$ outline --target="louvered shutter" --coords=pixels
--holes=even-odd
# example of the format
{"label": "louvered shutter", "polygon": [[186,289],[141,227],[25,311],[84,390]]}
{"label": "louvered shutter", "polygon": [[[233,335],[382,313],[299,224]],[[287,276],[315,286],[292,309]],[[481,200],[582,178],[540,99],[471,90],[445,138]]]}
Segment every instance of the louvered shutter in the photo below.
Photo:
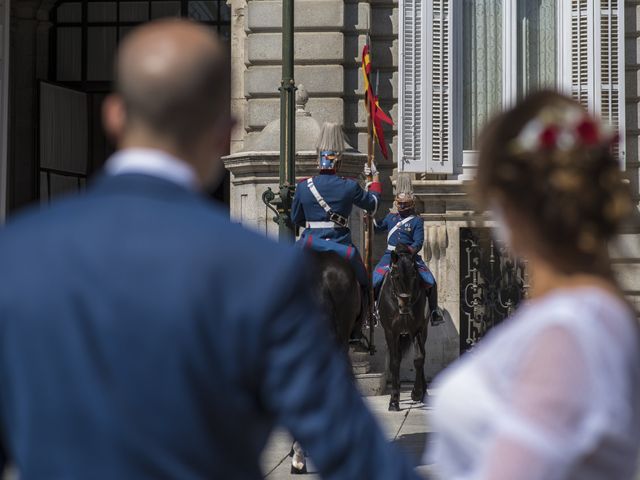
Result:
{"label": "louvered shutter", "polygon": [[589,5],[589,0],[572,0],[571,5],[571,75],[570,79],[571,83],[571,96],[586,108],[591,106],[590,95],[592,88],[590,58],[592,57],[590,37],[589,33],[591,29],[589,24],[592,22]]}
{"label": "louvered shutter", "polygon": [[[618,129],[622,138],[624,137],[624,49],[623,0],[571,0],[570,20],[571,58],[570,92],[573,98],[593,112],[602,116],[603,121]],[[615,151],[624,163],[624,140]]]}
{"label": "louvered shutter", "polygon": [[410,172],[453,173],[451,122],[452,114],[452,43],[451,12],[453,0],[434,0],[427,2],[420,0],[403,0],[401,5],[400,72],[400,123],[399,127],[400,145],[399,169]]}
{"label": "louvered shutter", "polygon": [[411,172],[424,172],[426,168],[424,152],[423,117],[425,111],[423,101],[424,56],[423,43],[423,0],[402,0],[400,11],[400,23],[401,29],[400,40],[400,58],[399,73],[400,87],[399,91],[400,113],[399,132],[400,154],[399,169]]}
{"label": "louvered shutter", "polygon": [[432,30],[428,33],[427,50],[429,54],[427,60],[427,91],[429,95],[427,102],[427,111],[429,115],[427,119],[427,150],[428,154],[427,163],[427,171],[437,173],[453,173],[451,122],[452,114],[452,95],[453,91],[452,78],[452,37],[451,18],[452,0],[432,0],[428,9],[427,24]]}
{"label": "louvered shutter", "polygon": [[619,131],[621,136],[621,141],[615,152],[620,158],[623,165],[625,156],[624,145],[624,134],[625,124],[624,111],[625,107],[624,90],[624,55],[623,16],[624,0],[600,0],[599,8],[596,12],[596,19],[598,23],[600,42],[597,59],[599,63],[595,68],[599,76],[596,82],[595,107],[596,111],[602,116],[603,120],[611,125]]}

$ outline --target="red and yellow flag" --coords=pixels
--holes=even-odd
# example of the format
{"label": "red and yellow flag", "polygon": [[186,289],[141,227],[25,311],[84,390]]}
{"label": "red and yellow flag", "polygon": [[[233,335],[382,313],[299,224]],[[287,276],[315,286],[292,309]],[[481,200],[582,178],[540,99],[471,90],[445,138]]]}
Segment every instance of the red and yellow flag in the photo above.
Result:
{"label": "red and yellow flag", "polygon": [[362,53],[362,67],[364,79],[365,100],[365,104],[373,124],[373,134],[385,159],[388,159],[388,151],[383,131],[382,122],[393,125],[393,121],[380,107],[378,98],[373,92],[370,79],[371,69],[371,57],[368,44],[365,44]]}

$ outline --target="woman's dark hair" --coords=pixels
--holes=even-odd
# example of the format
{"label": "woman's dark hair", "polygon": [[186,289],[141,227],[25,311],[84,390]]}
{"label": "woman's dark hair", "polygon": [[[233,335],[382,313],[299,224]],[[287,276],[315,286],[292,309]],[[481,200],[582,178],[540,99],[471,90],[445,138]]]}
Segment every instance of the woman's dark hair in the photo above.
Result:
{"label": "woman's dark hair", "polygon": [[521,217],[534,233],[536,245],[546,257],[554,260],[562,270],[573,271],[580,268],[616,234],[621,223],[632,209],[630,190],[623,180],[619,163],[614,155],[611,141],[579,141],[561,149],[553,143],[547,145],[543,139],[540,148],[518,148],[522,132],[538,118],[557,111],[561,119],[564,112],[571,111],[588,118],[581,106],[569,98],[552,91],[542,91],[529,96],[512,109],[496,117],[485,129],[480,139],[479,166],[475,186],[475,193],[481,209],[488,209],[492,201],[496,201]]}

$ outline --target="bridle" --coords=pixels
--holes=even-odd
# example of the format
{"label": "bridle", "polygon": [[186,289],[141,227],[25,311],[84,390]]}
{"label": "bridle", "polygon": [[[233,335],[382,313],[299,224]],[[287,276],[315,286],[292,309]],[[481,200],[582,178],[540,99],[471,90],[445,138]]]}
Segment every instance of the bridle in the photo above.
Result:
{"label": "bridle", "polygon": [[[414,282],[413,292],[409,294],[405,293],[398,293],[398,289],[393,275],[394,265],[393,262],[390,266],[388,276],[391,283],[391,293],[395,298],[398,305],[399,315],[402,316],[413,316],[413,308],[420,299],[419,291],[420,285],[419,281]],[[414,262],[413,268],[417,278],[419,276]],[[406,304],[403,312],[403,300],[407,301],[408,305]]]}

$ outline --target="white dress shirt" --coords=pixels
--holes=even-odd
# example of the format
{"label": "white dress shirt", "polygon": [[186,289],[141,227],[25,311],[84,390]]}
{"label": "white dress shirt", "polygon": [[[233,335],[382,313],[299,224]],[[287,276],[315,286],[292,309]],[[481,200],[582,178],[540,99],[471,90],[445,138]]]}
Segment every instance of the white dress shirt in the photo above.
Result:
{"label": "white dress shirt", "polygon": [[634,477],[640,444],[640,349],[635,314],[617,298],[599,288],[585,287],[558,291],[527,303],[513,317],[497,327],[470,352],[466,354],[436,380],[440,390],[433,403],[436,439],[428,455],[438,466],[444,478],[451,480],[628,480]]}
{"label": "white dress shirt", "polygon": [[189,189],[195,190],[199,188],[197,177],[193,168],[185,162],[163,151],[154,149],[134,148],[122,150],[116,153],[108,159],[105,165],[105,170],[109,175],[132,174],[142,174],[164,179],[182,186]]}

